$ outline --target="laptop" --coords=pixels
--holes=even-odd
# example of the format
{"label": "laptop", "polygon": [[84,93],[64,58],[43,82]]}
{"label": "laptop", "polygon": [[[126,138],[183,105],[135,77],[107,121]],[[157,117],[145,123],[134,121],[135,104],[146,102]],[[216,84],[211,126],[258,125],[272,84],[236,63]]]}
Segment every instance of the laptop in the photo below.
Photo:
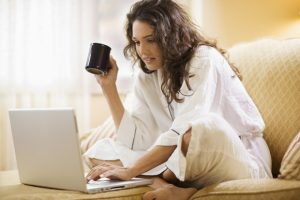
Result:
{"label": "laptop", "polygon": [[103,180],[86,182],[80,149],[76,119],[74,110],[71,108],[51,108],[49,109],[13,109],[9,110],[9,115],[14,144],[17,163],[21,183],[31,185],[52,188],[80,191],[88,193],[95,193],[100,192],[134,187],[151,184],[153,180],[141,178],[134,178],[128,181],[111,180],[107,179]]}

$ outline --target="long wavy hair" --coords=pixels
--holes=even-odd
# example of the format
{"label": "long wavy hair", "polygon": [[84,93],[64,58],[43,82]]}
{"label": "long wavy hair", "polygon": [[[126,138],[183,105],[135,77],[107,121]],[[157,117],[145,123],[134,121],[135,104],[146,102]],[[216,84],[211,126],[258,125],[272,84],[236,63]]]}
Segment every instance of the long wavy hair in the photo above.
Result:
{"label": "long wavy hair", "polygon": [[[184,81],[185,82],[189,90],[192,90],[189,83],[189,78],[194,75],[189,73],[189,67],[188,63],[192,58],[198,46],[203,45],[207,45],[215,48],[226,57],[223,49],[218,48],[215,41],[208,39],[201,35],[197,28],[183,8],[171,0],[143,0],[137,2],[131,7],[130,11],[127,15],[127,22],[125,26],[126,35],[128,42],[123,51],[126,58],[133,58],[134,62],[138,62],[142,70],[146,73],[152,73],[155,71],[150,71],[142,60],[137,53],[134,41],[132,39],[132,28],[134,21],[138,20],[149,24],[154,30],[154,38],[161,49],[163,62],[162,73],[162,81],[161,90],[169,104],[174,100],[178,102],[184,101],[177,96]],[[239,70],[232,65],[230,65],[239,78],[241,78]]]}

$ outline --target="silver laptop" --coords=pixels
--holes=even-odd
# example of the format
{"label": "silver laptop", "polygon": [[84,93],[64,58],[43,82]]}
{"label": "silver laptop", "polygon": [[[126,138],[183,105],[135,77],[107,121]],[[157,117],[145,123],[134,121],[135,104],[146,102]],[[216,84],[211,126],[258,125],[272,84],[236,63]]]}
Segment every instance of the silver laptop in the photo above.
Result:
{"label": "silver laptop", "polygon": [[147,185],[152,183],[151,179],[135,178],[129,181],[104,180],[94,181],[87,183],[85,178],[78,137],[78,133],[75,114],[73,108],[61,108],[59,109],[15,109],[9,110],[9,115],[19,173],[20,181],[25,184],[45,187],[80,191],[90,193],[94,193],[125,188],[129,188],[143,185]]}

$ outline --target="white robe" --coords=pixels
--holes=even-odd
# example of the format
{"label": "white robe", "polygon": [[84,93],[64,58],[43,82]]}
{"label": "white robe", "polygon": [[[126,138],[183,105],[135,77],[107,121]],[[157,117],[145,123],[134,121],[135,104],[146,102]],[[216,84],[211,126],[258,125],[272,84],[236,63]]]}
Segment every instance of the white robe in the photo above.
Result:
{"label": "white robe", "polygon": [[[116,142],[114,141],[103,140],[96,143],[85,155],[91,158],[103,159],[108,160],[120,159],[125,167],[133,163],[148,150],[154,145],[177,145],[181,135],[189,129],[193,123],[206,114],[212,113],[217,115],[224,119],[232,128],[232,129],[241,139],[248,152],[256,158],[255,162],[259,162],[260,166],[264,169],[267,175],[271,178],[271,160],[268,148],[263,138],[264,122],[258,110],[237,76],[231,68],[226,60],[216,49],[206,46],[201,46],[197,50],[193,58],[190,62],[190,74],[193,75],[189,80],[192,91],[190,91],[185,83],[181,86],[179,97],[184,99],[184,103],[178,103],[173,101],[169,107],[161,90],[161,71],[159,70],[151,74],[139,73],[136,80],[133,95],[130,101],[130,111],[126,109],[117,132]],[[166,164],[163,164],[145,174],[157,174],[165,170]],[[184,179],[180,176],[178,166],[168,166],[175,174],[178,178]],[[168,165],[179,165],[170,161]],[[104,148],[109,151],[103,151]]]}

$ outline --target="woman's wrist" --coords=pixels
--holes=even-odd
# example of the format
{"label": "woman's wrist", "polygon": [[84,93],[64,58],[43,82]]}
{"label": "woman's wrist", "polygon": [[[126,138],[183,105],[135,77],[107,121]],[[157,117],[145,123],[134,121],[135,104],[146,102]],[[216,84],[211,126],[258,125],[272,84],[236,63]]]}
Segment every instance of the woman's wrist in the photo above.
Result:
{"label": "woman's wrist", "polygon": [[106,96],[109,96],[113,94],[118,93],[117,90],[116,84],[111,84],[107,85],[103,85],[101,86],[103,94]]}
{"label": "woman's wrist", "polygon": [[127,169],[128,173],[128,176],[131,178],[133,178],[142,174],[138,172],[138,169],[137,171],[133,165],[132,167],[128,167]]}

